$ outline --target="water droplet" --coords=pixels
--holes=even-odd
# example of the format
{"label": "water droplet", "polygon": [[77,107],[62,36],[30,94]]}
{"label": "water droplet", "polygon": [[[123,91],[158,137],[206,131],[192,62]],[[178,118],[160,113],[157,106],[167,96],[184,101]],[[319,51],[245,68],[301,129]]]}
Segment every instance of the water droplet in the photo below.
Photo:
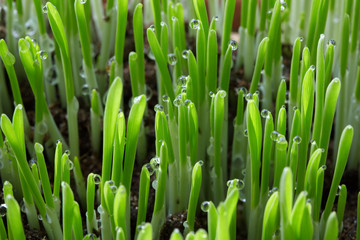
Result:
{"label": "water droplet", "polygon": [[43,13],[47,14],[48,13],[48,9],[46,5],[44,5],[42,9]]}
{"label": "water droplet", "polygon": [[12,33],[14,37],[15,38],[19,38],[20,36],[21,31],[22,33],[22,29],[20,25],[19,24],[15,24],[13,27],[13,29]]}
{"label": "water droplet", "polygon": [[321,167],[324,171],[328,168],[327,167],[326,165],[322,165]]}
{"label": "water droplet", "polygon": [[26,213],[26,208],[24,199],[23,199],[20,204],[20,208],[21,212]]}
{"label": "water droplet", "polygon": [[205,201],[203,202],[202,202],[201,206],[201,210],[204,212],[208,212],[210,208],[210,202],[206,201]]}
{"label": "water droplet", "polygon": [[226,95],[226,91],[222,90],[219,90],[218,93],[221,98],[225,98],[227,94]]}
{"label": "water droplet", "polygon": [[181,105],[181,101],[180,98],[177,97],[173,102],[173,103],[175,107],[179,107]]}
{"label": "water droplet", "polygon": [[186,59],[189,57],[189,50],[183,50],[182,55],[183,58]]}
{"label": "water droplet", "polygon": [[90,94],[90,90],[88,84],[84,84],[82,87],[81,92],[83,96],[86,96]]}
{"label": "water droplet", "polygon": [[164,111],[164,107],[162,105],[158,104],[157,103],[154,107],[154,111],[157,112],[159,111],[162,112]]}
{"label": "water droplet", "polygon": [[311,65],[310,68],[310,69],[314,71],[315,69],[315,65]]}
{"label": "water droplet", "polygon": [[94,174],[93,176],[93,180],[95,185],[99,185],[101,182],[101,176],[98,174]]}
{"label": "water droplet", "polygon": [[153,91],[152,91],[151,87],[147,86],[149,85],[145,85],[145,91],[146,97],[146,101],[148,101],[152,98],[153,94]]}
{"label": "water droplet", "polygon": [[248,101],[253,100],[253,95],[251,93],[247,93],[245,96],[245,99]]}
{"label": "water droplet", "polygon": [[214,16],[213,18],[217,23],[219,21],[219,17],[218,16]]}
{"label": "water droplet", "polygon": [[35,146],[34,147],[36,152],[42,153],[44,150],[44,148],[42,144],[35,144]]}
{"label": "water droplet", "polygon": [[248,137],[248,130],[246,129],[244,130],[243,131],[243,135],[246,137]]}
{"label": "water droplet", "polygon": [[71,153],[70,150],[67,149],[67,151],[66,149],[64,153],[68,155],[68,157],[69,157]]}
{"label": "water droplet", "polygon": [[42,50],[41,49],[38,53],[40,57],[41,60],[46,60],[48,57],[48,53],[46,51]]}
{"label": "water droplet", "polygon": [[341,185],[338,186],[338,192],[337,190],[336,196],[340,196],[339,195],[341,191]]}
{"label": "water droplet", "polygon": [[210,90],[209,95],[211,98],[215,97],[215,94],[211,91]]}
{"label": "water droplet", "polygon": [[47,133],[48,132],[48,128],[46,123],[44,120],[42,121],[38,124],[38,128],[39,134],[43,135]]}
{"label": "water droplet", "polygon": [[204,162],[201,160],[198,161],[198,162],[200,166],[203,166]]}
{"label": "water droplet", "polygon": [[230,46],[232,51],[233,51],[237,50],[238,46],[237,42],[234,40],[230,40],[229,44]]}
{"label": "water droplet", "polygon": [[173,66],[177,63],[177,59],[175,54],[173,53],[169,53],[168,56],[168,63]]}
{"label": "water droplet", "polygon": [[26,35],[31,36],[33,36],[36,32],[36,27],[35,29],[36,24],[32,19],[28,19],[30,20],[26,21],[25,25]]}
{"label": "water droplet", "polygon": [[7,209],[7,205],[5,204],[1,204],[0,207],[0,216],[3,217],[6,215]]}
{"label": "water droplet", "polygon": [[180,85],[185,87],[187,83],[188,77],[189,76],[181,75],[177,80],[177,85]]}
{"label": "water droplet", "polygon": [[150,25],[149,29],[154,32],[155,32],[155,26],[154,25]]}
{"label": "water droplet", "polygon": [[55,85],[57,82],[57,69],[55,65],[52,65],[51,67],[46,70],[45,77],[47,81],[48,82],[52,85]]}
{"label": "water droplet", "polygon": [[267,119],[268,117],[269,119],[271,114],[269,110],[265,109],[264,108],[261,112],[261,116],[266,119]]}
{"label": "water droplet", "polygon": [[278,189],[279,188],[275,187],[271,189],[268,194],[269,197],[274,193],[278,191]]}
{"label": "water droplet", "polygon": [[31,169],[33,164],[37,165],[37,163],[36,159],[32,158],[29,162],[29,166]]}
{"label": "water droplet", "polygon": [[41,221],[43,220],[41,215],[39,213],[38,218],[38,220]]}
{"label": "water droplet", "polygon": [[154,169],[150,163],[147,163],[145,166],[147,169],[151,177],[152,174],[153,175],[155,170]]}
{"label": "water droplet", "polygon": [[315,140],[313,139],[311,139],[310,142],[310,144],[314,146],[316,148],[317,148],[317,144]]}
{"label": "water droplet", "polygon": [[185,229],[189,228],[189,225],[187,221],[185,221],[184,220],[183,225]]}
{"label": "water droplet", "polygon": [[176,21],[177,19],[174,15],[171,19],[172,21]]}
{"label": "water droplet", "polygon": [[323,153],[325,152],[325,149],[323,148],[319,148],[322,154]]}
{"label": "water droplet", "polygon": [[293,107],[293,111],[295,111],[299,108],[296,106],[295,106]]}
{"label": "water droplet", "polygon": [[164,102],[169,102],[169,99],[168,94],[167,96],[166,94],[162,96],[163,103]]}
{"label": "water droplet", "polygon": [[274,141],[278,141],[280,135],[277,131],[273,131],[270,136],[270,138]]}
{"label": "water droplet", "polygon": [[90,233],[85,236],[87,236],[89,240],[93,240],[97,239],[95,234],[94,233]]}
{"label": "water droplet", "polygon": [[82,4],[84,4],[88,1],[86,0],[80,0],[81,5]]}
{"label": "water droplet", "polygon": [[159,169],[160,165],[160,159],[159,157],[155,157],[150,160],[150,165],[151,163],[152,168],[156,170]]}
{"label": "water droplet", "polygon": [[185,88],[184,86],[181,90],[181,93],[186,94],[187,92],[186,86]]}
{"label": "water droplet", "polygon": [[155,180],[152,182],[152,186],[155,191],[157,188],[158,182],[159,181]]}
{"label": "water droplet", "polygon": [[299,37],[299,41],[302,42],[304,41],[304,38],[303,37]]}
{"label": "water droplet", "polygon": [[210,156],[214,156],[214,148],[213,144],[210,144],[207,149],[207,154]]}
{"label": "water droplet", "polygon": [[191,103],[192,102],[188,99],[186,99],[184,103],[185,107],[188,107]]}
{"label": "water droplet", "polygon": [[192,19],[189,24],[189,25],[192,29],[196,30],[200,29],[200,21],[197,19]]}
{"label": "water droplet", "polygon": [[119,189],[115,186],[111,186],[110,188],[113,194],[114,192],[114,195],[117,191]]}
{"label": "water droplet", "polygon": [[329,41],[328,39],[328,44],[331,45],[336,46],[336,41],[332,39],[330,39]]}
{"label": "water droplet", "polygon": [[69,159],[67,159],[66,164],[68,168],[68,170],[72,170],[74,166],[73,162]]}
{"label": "water droplet", "polygon": [[303,139],[299,136],[295,136],[293,139],[293,142],[297,144],[300,144],[302,140]]}

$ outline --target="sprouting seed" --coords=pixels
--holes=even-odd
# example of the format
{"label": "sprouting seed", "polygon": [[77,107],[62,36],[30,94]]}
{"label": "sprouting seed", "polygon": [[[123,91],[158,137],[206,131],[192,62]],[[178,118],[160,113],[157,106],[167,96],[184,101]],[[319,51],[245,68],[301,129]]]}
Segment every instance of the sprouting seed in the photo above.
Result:
{"label": "sprouting seed", "polygon": [[189,57],[189,50],[183,50],[182,55],[183,58],[186,59]]}
{"label": "sprouting seed", "polygon": [[201,206],[201,210],[204,212],[208,212],[210,208],[210,203],[207,201],[203,201],[205,202],[202,202]]}
{"label": "sprouting seed", "polygon": [[93,176],[93,180],[95,185],[99,185],[101,182],[101,176],[98,174],[94,174]]}
{"label": "sprouting seed", "polygon": [[189,25],[192,29],[196,30],[200,29],[200,21],[197,19],[192,19],[189,24]]}
{"label": "sprouting seed", "polygon": [[154,111],[157,112],[159,111],[162,112],[164,111],[164,107],[162,105],[158,104],[157,103],[154,107]]}
{"label": "sprouting seed", "polygon": [[175,54],[173,53],[169,53],[168,56],[168,63],[173,66],[177,63],[177,59]]}
{"label": "sprouting seed", "polygon": [[302,140],[303,139],[299,136],[295,136],[293,139],[293,142],[297,144],[300,144]]}
{"label": "sprouting seed", "polygon": [[230,40],[229,43],[230,46],[232,51],[233,51],[237,50],[238,46],[237,42],[234,40]]}

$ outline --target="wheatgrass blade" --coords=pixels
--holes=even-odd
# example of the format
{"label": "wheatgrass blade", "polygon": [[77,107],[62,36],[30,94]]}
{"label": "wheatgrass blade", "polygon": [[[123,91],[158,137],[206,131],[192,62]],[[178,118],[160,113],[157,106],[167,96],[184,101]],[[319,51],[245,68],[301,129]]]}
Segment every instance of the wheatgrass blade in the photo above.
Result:
{"label": "wheatgrass blade", "polygon": [[195,220],[196,209],[200,192],[200,190],[202,182],[202,172],[201,168],[203,163],[201,162],[197,162],[193,168],[192,175],[191,191],[190,194],[188,209],[187,218],[187,222],[188,230],[186,231],[192,231],[194,230]]}
{"label": "wheatgrass blade", "polygon": [[78,124],[77,120],[78,104],[74,90],[74,84],[72,76],[72,67],[70,57],[69,48],[63,24],[60,15],[55,6],[51,3],[47,2],[46,6],[48,10],[48,14],[50,25],[56,41],[59,46],[60,50],[63,68],[64,73],[65,85],[66,89],[67,111],[68,120],[69,136],[70,148],[74,156],[79,156],[79,147]]}

